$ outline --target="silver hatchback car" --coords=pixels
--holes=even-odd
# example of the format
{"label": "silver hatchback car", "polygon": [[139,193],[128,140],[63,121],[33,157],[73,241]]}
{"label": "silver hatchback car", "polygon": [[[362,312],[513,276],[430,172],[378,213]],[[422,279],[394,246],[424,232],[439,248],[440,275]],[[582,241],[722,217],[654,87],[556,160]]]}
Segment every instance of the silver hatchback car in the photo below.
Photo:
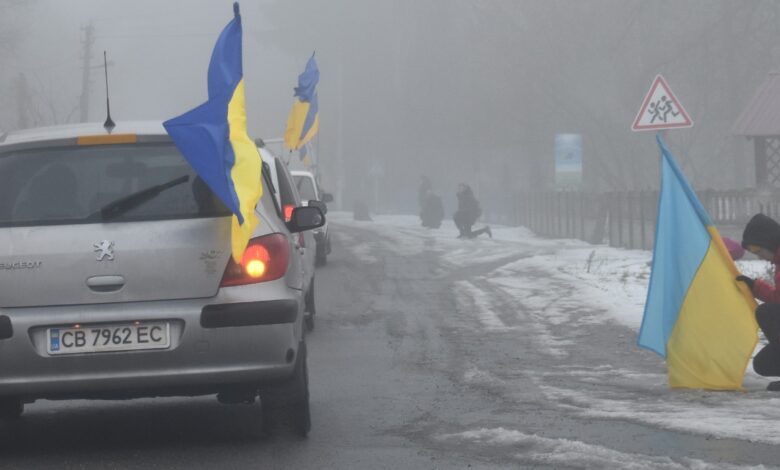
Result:
{"label": "silver hatchback car", "polygon": [[99,399],[216,394],[223,403],[252,403],[259,396],[264,408],[288,409],[296,431],[305,436],[310,428],[306,348],[302,325],[304,302],[302,263],[293,234],[322,226],[325,217],[318,208],[297,207],[288,223],[276,203],[270,178],[263,176],[264,194],[256,208],[260,222],[240,264],[233,263],[230,250],[231,215],[177,151],[159,122],[121,123],[110,134],[97,124],[38,129],[0,136],[0,299],[0,415],[6,418],[19,417],[25,404],[38,399],[94,398]]}

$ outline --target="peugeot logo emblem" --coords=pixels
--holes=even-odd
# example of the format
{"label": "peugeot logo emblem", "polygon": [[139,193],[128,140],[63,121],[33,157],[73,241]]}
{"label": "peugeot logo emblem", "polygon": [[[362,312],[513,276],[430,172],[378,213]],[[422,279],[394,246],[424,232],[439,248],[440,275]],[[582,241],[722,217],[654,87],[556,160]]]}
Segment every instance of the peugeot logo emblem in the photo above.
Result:
{"label": "peugeot logo emblem", "polygon": [[114,249],[114,242],[107,240],[102,241],[94,244],[94,250],[97,254],[97,261],[102,261],[107,258],[109,260],[114,260],[113,247]]}

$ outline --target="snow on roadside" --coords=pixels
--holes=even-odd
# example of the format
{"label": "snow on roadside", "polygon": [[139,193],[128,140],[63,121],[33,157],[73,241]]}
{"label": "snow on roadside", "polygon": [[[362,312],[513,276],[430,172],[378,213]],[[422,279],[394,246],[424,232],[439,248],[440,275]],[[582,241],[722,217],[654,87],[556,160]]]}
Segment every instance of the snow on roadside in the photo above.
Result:
{"label": "snow on roadside", "polygon": [[501,427],[497,428],[483,428],[457,433],[438,436],[438,440],[446,442],[472,443],[500,448],[506,448],[511,452],[516,450],[515,457],[519,462],[548,465],[559,468],[619,468],[637,470],[681,470],[694,469],[698,470],[717,469],[744,470],[753,469],[757,470],[768,468],[762,465],[756,466],[738,466],[721,463],[714,464],[695,459],[685,458],[678,462],[666,456],[654,456],[642,454],[620,452],[612,449],[575,440],[547,438]]}
{"label": "snow on roadside", "polygon": [[[454,268],[467,268],[476,264],[508,260],[490,276],[490,282],[514,295],[522,295],[538,307],[558,303],[546,312],[554,323],[572,320],[564,312],[572,306],[558,300],[559,294],[549,286],[555,284],[572,289],[571,297],[580,305],[587,305],[594,311],[602,311],[602,316],[572,319],[584,322],[602,322],[615,321],[637,332],[641,324],[650,272],[651,252],[644,250],[631,250],[590,244],[577,240],[545,239],[536,236],[526,228],[493,226],[493,239],[483,237],[473,240],[458,240],[457,231],[446,219],[441,229],[430,230],[419,226],[419,217],[406,215],[378,216],[371,222],[353,221],[348,213],[336,212],[328,215],[338,224],[368,229],[393,240],[393,248],[403,255],[416,255],[425,250],[436,250],[442,254],[442,260]],[[737,261],[739,270],[750,277],[772,278],[771,264],[758,260]],[[368,256],[363,245],[352,247],[362,259]],[[527,297],[528,291],[534,291],[534,296]],[[543,298],[546,291],[550,298]]]}
{"label": "snow on roadside", "polygon": [[[587,324],[618,323],[637,333],[641,323],[650,271],[651,251],[612,248],[601,245],[591,245],[575,240],[549,240],[536,237],[525,229],[494,227],[494,239],[458,240],[455,228],[428,230],[418,226],[417,218],[412,216],[379,217],[373,223],[356,222],[343,218],[335,219],[338,224],[371,230],[392,242],[383,244],[403,256],[430,250],[438,251],[445,270],[469,272],[468,267],[490,263],[487,273],[482,272],[478,279],[456,280],[458,303],[474,310],[477,319],[487,332],[510,329],[499,313],[492,290],[497,288],[514,298],[531,321],[523,323],[540,329],[534,335],[558,357],[565,357],[572,348],[572,338],[553,337],[549,327],[566,323]],[[733,438],[776,445],[780,444],[780,430],[771,425],[780,419],[780,396],[763,391],[767,379],[757,376],[749,366],[744,383],[747,393],[691,391],[669,391],[665,374],[616,369],[609,365],[586,369],[571,366],[539,374],[536,380],[540,389],[552,402],[576,415],[592,419],[610,419],[638,422],[669,429],[724,438]],[[771,265],[762,260],[737,261],[739,271],[751,277],[773,278]],[[690,462],[686,466],[670,461],[660,468],[709,468]],[[365,248],[358,245],[351,248],[359,256],[366,258]],[[470,377],[475,380],[481,378],[472,371]]]}
{"label": "snow on roadside", "polygon": [[[681,390],[669,392],[665,384],[665,376],[660,374],[656,377],[636,377],[633,384],[625,384],[619,389],[612,376],[601,374],[600,384],[609,383],[609,388],[598,387],[599,374],[593,371],[585,371],[590,373],[584,374],[576,380],[571,379],[572,373],[559,373],[571,382],[579,382],[579,387],[565,388],[548,385],[542,380],[538,380],[538,384],[547,397],[559,403],[564,408],[583,418],[607,419],[649,424],[662,428],[726,439],[730,438],[776,445],[780,444],[780,429],[773,425],[780,417],[780,399],[770,392],[735,393],[713,392],[694,390]],[[628,377],[632,375],[631,371],[627,371]]]}

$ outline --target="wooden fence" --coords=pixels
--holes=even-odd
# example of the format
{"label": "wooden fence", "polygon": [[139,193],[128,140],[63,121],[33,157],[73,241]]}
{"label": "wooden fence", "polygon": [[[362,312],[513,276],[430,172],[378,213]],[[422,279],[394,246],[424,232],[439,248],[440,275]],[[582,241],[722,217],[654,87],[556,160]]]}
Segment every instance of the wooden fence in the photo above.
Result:
{"label": "wooden fence", "polygon": [[[605,243],[611,246],[641,249],[651,249],[653,244],[658,197],[658,191],[622,191],[599,193],[568,191],[553,191],[521,194],[517,196],[512,218],[514,223],[528,227],[539,235],[554,238],[576,238],[592,243]],[[714,223],[725,237],[739,238],[742,229],[751,216],[759,211],[780,220],[780,194],[760,194],[754,190],[740,191],[702,191],[697,195]]]}

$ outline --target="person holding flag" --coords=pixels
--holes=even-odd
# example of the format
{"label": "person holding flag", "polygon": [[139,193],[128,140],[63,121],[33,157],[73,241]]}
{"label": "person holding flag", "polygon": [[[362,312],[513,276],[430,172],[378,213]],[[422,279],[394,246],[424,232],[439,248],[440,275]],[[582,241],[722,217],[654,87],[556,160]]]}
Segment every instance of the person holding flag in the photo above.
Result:
{"label": "person holding flag", "polygon": [[234,17],[222,31],[213,50],[208,70],[208,101],[194,109],[163,123],[166,130],[182,154],[203,181],[234,215],[231,232],[231,247],[234,261],[240,262],[250,238],[258,223],[255,208],[263,193],[261,174],[262,162],[257,148],[247,132],[245,98],[242,59],[242,26],[238,3],[234,4]]}
{"label": "person holding flag", "polygon": [[298,86],[294,88],[294,94],[295,100],[287,122],[287,126],[284,136],[285,145],[291,151],[300,149],[316,135],[319,129],[318,100],[316,89],[320,76],[319,70],[313,53],[305,67],[305,71],[298,76]]}
{"label": "person holding flag", "polygon": [[[756,320],[768,343],[753,359],[753,366],[756,373],[762,376],[780,376],[780,268],[780,224],[764,214],[757,214],[750,219],[743,232],[742,247],[764,260],[773,263],[775,272],[775,285],[773,286],[763,280],[751,278],[741,274],[735,279],[745,284],[750,289],[754,296],[765,303],[756,308],[755,313]],[[767,390],[772,391],[780,391],[780,381],[773,381],[768,385]]]}
{"label": "person holding flag", "polygon": [[692,388],[716,390],[741,390],[745,370],[757,342],[757,327],[753,314],[755,302],[747,289],[733,280],[739,273],[723,241],[666,145],[659,134],[657,140],[661,153],[661,184],[652,267],[644,315],[638,338],[638,345],[652,350],[666,359],[669,385],[673,388]]}

